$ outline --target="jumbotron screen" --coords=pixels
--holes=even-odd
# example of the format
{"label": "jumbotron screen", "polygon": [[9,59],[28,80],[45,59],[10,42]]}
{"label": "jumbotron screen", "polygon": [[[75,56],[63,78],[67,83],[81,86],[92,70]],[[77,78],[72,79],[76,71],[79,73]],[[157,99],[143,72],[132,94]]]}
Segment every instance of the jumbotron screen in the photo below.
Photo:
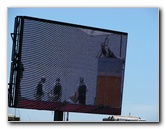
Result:
{"label": "jumbotron screen", "polygon": [[20,16],[22,29],[21,27],[20,50],[20,58],[19,63],[21,67],[19,67],[21,71],[17,77],[18,82],[16,87],[17,93],[15,98],[16,102],[15,107],[20,108],[44,110],[54,110],[73,112],[77,112],[101,114],[121,114],[123,90],[124,75],[127,43],[127,33],[86,26],[72,24],[30,17],[24,16]]}

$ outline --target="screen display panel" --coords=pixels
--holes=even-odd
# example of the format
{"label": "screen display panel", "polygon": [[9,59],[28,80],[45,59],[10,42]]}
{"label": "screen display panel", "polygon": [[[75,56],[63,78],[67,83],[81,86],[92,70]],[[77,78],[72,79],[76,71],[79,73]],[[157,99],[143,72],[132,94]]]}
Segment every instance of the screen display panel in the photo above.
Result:
{"label": "screen display panel", "polygon": [[102,114],[121,114],[123,88],[125,64],[127,41],[127,33],[108,30],[66,23],[47,20],[23,16],[21,16],[22,24],[20,47],[20,55],[19,66],[20,74],[17,79],[19,82],[17,86],[17,97],[15,106],[19,108],[25,108],[43,110],[54,110],[74,112],[78,112]]}

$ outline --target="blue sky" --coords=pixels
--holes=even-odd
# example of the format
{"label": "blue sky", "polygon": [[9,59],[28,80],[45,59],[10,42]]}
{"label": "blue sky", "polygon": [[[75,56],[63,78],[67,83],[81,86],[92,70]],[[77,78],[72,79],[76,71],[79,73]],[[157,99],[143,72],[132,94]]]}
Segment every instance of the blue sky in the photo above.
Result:
{"label": "blue sky", "polygon": [[[159,121],[159,29],[158,8],[8,8],[8,52],[8,57],[8,78],[10,73],[9,71],[10,67],[11,50],[12,42],[10,35],[13,31],[14,23],[14,18],[19,15],[24,17],[24,15],[52,20],[65,22],[82,25],[89,26],[111,30],[126,32],[128,33],[127,52],[126,59],[126,63],[123,94],[122,111],[122,115],[129,115],[129,113],[134,116],[138,116],[149,121]],[[8,112],[20,116],[23,121],[53,121],[53,112],[45,111],[37,111],[22,109],[8,109]],[[103,117],[107,117],[110,115],[100,115],[69,113],[69,121],[102,121]]]}

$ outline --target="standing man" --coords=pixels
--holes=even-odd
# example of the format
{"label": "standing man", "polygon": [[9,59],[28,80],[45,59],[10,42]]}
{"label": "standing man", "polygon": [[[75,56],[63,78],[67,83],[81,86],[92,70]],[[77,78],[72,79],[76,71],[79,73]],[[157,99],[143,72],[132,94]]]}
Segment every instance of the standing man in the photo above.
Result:
{"label": "standing man", "polygon": [[81,104],[85,105],[86,103],[86,93],[88,90],[86,84],[84,82],[84,78],[80,77],[80,82],[78,88],[78,98],[79,104]]}
{"label": "standing man", "polygon": [[43,76],[42,78],[41,76],[41,79],[38,84],[36,88],[36,95],[35,93],[36,100],[41,101],[42,97],[43,95],[44,97],[43,86],[46,80],[47,79]]}
{"label": "standing man", "polygon": [[62,87],[60,81],[60,80],[58,77],[56,80],[56,83],[53,90],[54,96],[54,102],[60,102],[61,101],[62,91]]}

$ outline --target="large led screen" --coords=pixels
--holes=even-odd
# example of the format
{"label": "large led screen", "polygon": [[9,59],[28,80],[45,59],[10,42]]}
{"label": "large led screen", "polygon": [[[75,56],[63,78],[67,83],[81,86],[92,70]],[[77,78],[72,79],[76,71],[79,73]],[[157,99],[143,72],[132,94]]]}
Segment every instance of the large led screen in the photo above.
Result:
{"label": "large led screen", "polygon": [[126,54],[127,38],[127,33],[108,30],[59,22],[35,18],[23,16],[21,16],[22,24],[20,47],[20,61],[19,59],[21,73],[18,77],[19,82],[16,88],[17,88],[16,102],[15,106],[19,108],[23,108],[43,110],[54,110],[74,112],[78,112],[102,114],[121,114],[122,103],[123,87]]}

